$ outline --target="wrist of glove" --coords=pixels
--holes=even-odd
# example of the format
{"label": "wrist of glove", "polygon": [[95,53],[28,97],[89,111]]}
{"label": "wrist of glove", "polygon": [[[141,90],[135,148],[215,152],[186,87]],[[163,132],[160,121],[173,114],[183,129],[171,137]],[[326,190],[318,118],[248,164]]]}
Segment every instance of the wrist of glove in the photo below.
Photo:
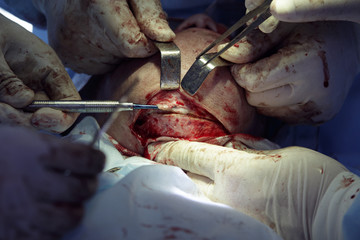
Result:
{"label": "wrist of glove", "polygon": [[[155,158],[157,162],[175,165],[189,172],[194,181],[211,200],[229,205],[265,223],[286,239],[310,239],[311,231],[324,231],[323,227],[316,230],[320,219],[330,215],[323,212],[329,206],[328,201],[337,198],[333,193],[333,184],[337,182],[341,175],[340,180],[348,179],[349,172],[338,162],[324,155],[308,149],[296,147],[264,151],[251,150],[247,149],[243,151],[211,145],[204,143],[181,141],[177,141],[163,144],[158,150]],[[329,235],[338,235],[342,227],[330,226],[327,230]],[[348,205],[337,206],[341,210],[347,209]],[[345,212],[339,211],[339,216]],[[313,223],[314,215],[317,219]],[[341,205],[342,202],[336,201]]]}
{"label": "wrist of glove", "polygon": [[175,35],[168,25],[166,18],[166,13],[162,10],[160,0],[150,0],[114,1],[110,0],[100,1],[76,1],[54,0],[49,1],[37,0],[33,0],[35,6],[46,15],[49,44],[53,47],[65,65],[77,72],[83,72],[91,75],[98,74],[103,74],[113,69],[125,58],[138,58],[147,57],[158,51],[152,41],[153,40],[165,42],[174,40]]}

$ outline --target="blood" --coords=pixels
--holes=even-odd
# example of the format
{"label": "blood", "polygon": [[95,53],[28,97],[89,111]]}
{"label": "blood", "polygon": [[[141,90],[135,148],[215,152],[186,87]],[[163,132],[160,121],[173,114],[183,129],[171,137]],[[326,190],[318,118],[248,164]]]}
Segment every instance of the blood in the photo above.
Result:
{"label": "blood", "polygon": [[343,188],[350,186],[354,181],[354,179],[352,178],[347,178],[343,177],[343,179],[341,183]]}
{"label": "blood", "polygon": [[150,92],[145,96],[146,100],[150,101],[149,100],[153,97],[154,93],[155,92]]}
{"label": "blood", "polygon": [[227,104],[225,104],[224,110],[227,112],[232,113],[236,113],[236,110]]}
{"label": "blood", "polygon": [[176,232],[181,231],[185,233],[191,233],[193,232],[189,229],[177,227],[171,227],[170,230]]}
{"label": "blood", "polygon": [[180,139],[194,140],[203,137],[215,137],[227,135],[228,133],[221,123],[214,117],[204,109],[196,104],[188,98],[184,96],[177,91],[162,91],[153,97],[147,104],[166,105],[169,111],[152,111],[146,110],[142,111],[134,124],[130,127],[133,132],[141,142],[143,146],[146,146],[150,139],[155,139],[159,137],[170,137]]}
{"label": "blood", "polygon": [[321,59],[323,63],[324,80],[324,86],[326,89],[329,85],[329,81],[330,75],[327,61],[326,56],[326,52],[324,51],[320,51],[319,50],[318,55]]}

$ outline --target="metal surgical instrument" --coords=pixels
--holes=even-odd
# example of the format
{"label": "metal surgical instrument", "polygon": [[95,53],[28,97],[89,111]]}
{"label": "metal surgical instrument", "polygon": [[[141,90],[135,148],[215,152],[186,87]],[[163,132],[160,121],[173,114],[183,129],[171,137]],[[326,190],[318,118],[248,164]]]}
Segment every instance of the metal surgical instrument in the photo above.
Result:
{"label": "metal surgical instrument", "polygon": [[166,43],[158,42],[154,42],[154,43],[160,51],[161,57],[161,67],[160,90],[177,90],[180,86],[180,79],[181,59],[181,55],[180,50],[175,43],[171,42]]}
{"label": "metal surgical instrument", "polygon": [[32,103],[26,107],[26,110],[35,110],[39,108],[48,107],[57,109],[68,112],[87,113],[105,113],[117,111],[117,112],[124,111],[130,111],[140,109],[158,109],[158,105],[149,105],[129,103],[124,103],[117,101],[94,101],[84,100],[86,101],[78,100],[61,100],[57,101],[43,100],[32,101]]}
{"label": "metal surgical instrument", "polygon": [[[271,16],[269,8],[272,0],[265,0],[262,4],[255,9],[249,12],[239,20],[224,33],[206,48],[197,56],[195,61],[188,71],[185,75],[181,83],[182,88],[191,95],[194,95],[200,87],[209,73],[216,67],[220,66],[231,65],[231,63],[219,58],[218,57],[224,52],[262,23]],[[231,34],[247,23],[247,22],[253,18],[257,18],[251,23],[228,43],[219,52],[215,53],[206,54],[209,50],[221,42]],[[216,59],[218,61],[213,61]]]}

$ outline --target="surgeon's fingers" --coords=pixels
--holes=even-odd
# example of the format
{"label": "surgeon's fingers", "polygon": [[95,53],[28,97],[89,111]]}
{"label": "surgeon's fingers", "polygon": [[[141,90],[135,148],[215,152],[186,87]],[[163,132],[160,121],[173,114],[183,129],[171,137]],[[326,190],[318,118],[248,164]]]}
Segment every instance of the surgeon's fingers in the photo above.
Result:
{"label": "surgeon's fingers", "polygon": [[[49,108],[41,108],[33,114],[31,121],[32,125],[40,129],[60,133],[64,131],[70,127],[75,121],[79,114],[77,113],[68,113],[53,109]],[[43,86],[47,96],[52,100],[80,100],[80,96],[70,78],[66,72],[61,70],[57,72],[52,69],[47,75],[46,79],[43,81]]]}
{"label": "surgeon's fingers", "polygon": [[[41,83],[43,83],[41,87],[46,94],[47,97],[52,100],[81,100],[80,96],[67,72],[62,68],[60,61],[58,66],[50,66],[42,68],[48,70],[44,71],[44,76],[39,76],[39,79],[42,79]],[[53,109],[49,108],[41,108],[33,114],[31,121],[33,126],[45,130],[59,133],[64,131],[70,127],[75,121],[79,114],[77,113],[68,113]],[[39,58],[39,66],[42,62]]]}
{"label": "surgeon's fingers", "polygon": [[[70,78],[65,70],[59,69],[55,70],[56,66],[47,72],[46,77],[42,82],[43,86],[42,87],[46,93],[46,97],[52,100],[80,100],[80,96]],[[41,108],[34,113],[31,119],[31,122],[33,126],[39,129],[45,130],[58,133],[64,132],[66,130],[74,123],[77,118],[79,114],[77,113],[72,113],[64,112],[50,108]],[[37,93],[36,97],[41,95]]]}
{"label": "surgeon's fingers", "polygon": [[63,111],[47,108],[40,108],[42,109],[37,110],[32,116],[30,121],[33,127],[51,132],[57,133],[61,133],[68,129],[74,122],[76,119],[77,114],[61,112]]}
{"label": "surgeon's fingers", "polygon": [[263,0],[245,0],[245,6],[249,11],[253,10],[265,1]]}
{"label": "surgeon's fingers", "polygon": [[130,3],[135,16],[141,29],[145,34],[147,36],[153,40],[164,42],[168,42],[173,40],[175,38],[175,34],[168,25],[166,13],[163,11],[160,0],[130,0]]}
{"label": "surgeon's fingers", "polygon": [[23,111],[15,109],[9,105],[8,105],[4,103],[0,103],[0,124],[12,124],[26,126],[31,126],[31,120],[32,114],[30,113],[24,113]]}
{"label": "surgeon's fingers", "polygon": [[269,18],[265,20],[262,24],[259,25],[259,29],[263,32],[266,33],[270,33],[274,31],[278,26],[280,24],[279,20],[274,17],[275,16],[270,16]]}
{"label": "surgeon's fingers", "polygon": [[[287,37],[291,33],[293,29],[295,24],[282,23],[276,30],[269,34],[266,34],[257,29],[253,31],[237,43],[222,54],[221,57],[231,62],[236,63],[245,63],[253,61],[259,58],[277,45]],[[226,45],[227,44],[222,44],[218,46],[218,51]]]}
{"label": "surgeon's fingers", "polygon": [[32,221],[32,226],[36,229],[41,232],[52,234],[63,234],[74,228],[78,223],[79,225],[84,213],[83,204],[76,204],[72,205],[60,203],[39,203],[33,211],[35,215]]}
{"label": "surgeon's fingers", "polygon": [[46,202],[55,202],[80,203],[89,198],[95,193],[97,185],[97,178],[93,176],[89,177],[77,175],[72,174],[69,169],[69,172],[63,171],[64,172],[50,171],[49,170],[39,173],[37,178],[30,178],[24,183],[27,185],[35,199],[39,201]]}
{"label": "surgeon's fingers", "polygon": [[[33,56],[38,63],[37,69],[39,73],[38,75],[34,75],[34,77],[38,76],[42,91],[44,91],[50,100],[80,100],[81,98],[72,81],[59,59],[54,55],[49,54],[46,59]],[[47,108],[43,108],[35,112],[32,119],[32,125],[40,129],[56,132],[62,132],[69,128],[75,121],[79,114],[77,113],[66,113],[58,110]]]}
{"label": "surgeon's fingers", "polygon": [[34,92],[22,82],[22,80],[17,77],[10,68],[7,63],[1,51],[0,52],[0,101],[8,104],[16,108],[21,108],[29,104],[33,100],[34,96]]}
{"label": "surgeon's fingers", "polygon": [[105,156],[102,152],[91,147],[83,144],[76,144],[63,141],[64,142],[52,140],[54,141],[49,142],[49,146],[51,149],[48,154],[43,156],[41,160],[42,163],[45,167],[55,169],[59,171],[65,171],[74,174],[89,176],[93,176],[101,172],[104,166],[105,160]]}
{"label": "surgeon's fingers", "polygon": [[[271,16],[261,24],[260,23],[259,28],[262,32],[266,33],[270,33],[276,29],[280,22],[280,21],[273,16]],[[265,1],[263,0],[245,0],[245,6],[247,9],[247,13],[253,10]],[[256,19],[256,18],[249,21],[250,22],[251,22]]]}
{"label": "surgeon's fingers", "polygon": [[148,152],[151,153],[155,152],[155,155],[150,155],[150,158],[155,161],[164,164],[177,166],[183,169],[191,172],[197,174],[207,177],[213,180],[214,176],[213,172],[214,166],[212,166],[213,162],[208,163],[205,167],[201,159],[202,158],[197,158],[197,154],[205,154],[208,152],[206,147],[210,144],[199,143],[199,147],[195,145],[198,143],[181,140],[179,141],[173,141],[162,143],[155,144],[151,144],[148,148]]}
{"label": "surgeon's fingers", "polygon": [[333,0],[323,1],[301,0],[273,0],[270,7],[272,15],[281,21],[292,22],[311,22],[315,21],[338,20],[345,20],[360,23],[360,17],[359,13],[360,7],[360,1],[356,0]]}
{"label": "surgeon's fingers", "polygon": [[[7,47],[6,61],[11,69],[31,90],[32,94],[32,98],[20,107],[24,107],[34,99],[34,92],[45,92],[48,98],[52,100],[79,100],[80,96],[75,87],[72,81],[61,62],[54,51],[46,44],[38,39],[34,36],[23,29],[19,28],[14,30],[13,35],[19,35],[19,39]],[[62,132],[71,126],[79,114],[73,113],[66,114],[57,110],[47,109],[41,109],[34,113],[31,122],[33,126],[42,129],[55,132]],[[23,87],[19,83],[18,87]]]}
{"label": "surgeon's fingers", "polygon": [[215,180],[215,175],[219,173],[219,169],[223,169],[233,164],[233,161],[240,158],[249,159],[249,153],[243,151],[239,151],[234,149],[200,142],[193,142],[182,140],[179,141],[163,143],[157,151],[155,158],[155,161],[165,164],[177,166],[193,173],[204,176],[212,180]]}
{"label": "surgeon's fingers", "polygon": [[143,32],[141,32],[140,28],[126,0],[113,1],[107,0],[105,1],[94,1],[90,3],[94,17],[100,26],[100,28],[105,29],[105,33],[117,47],[119,51],[118,53],[113,53],[116,55],[130,57],[146,57],[151,55],[156,52],[156,48],[150,39],[147,38]]}
{"label": "surgeon's fingers", "polygon": [[214,191],[214,181],[204,176],[198,175],[199,174],[194,174],[190,172],[187,173],[187,174],[190,179],[195,183],[198,188],[206,197],[211,198],[212,195]]}
{"label": "surgeon's fingers", "polygon": [[[295,42],[284,47],[279,50],[274,54],[270,56],[253,63],[242,65],[234,65],[231,70],[234,77],[240,86],[244,87],[248,92],[260,92],[280,87],[300,80],[304,82],[308,78],[313,78],[326,79],[326,65],[324,67],[324,59],[316,41],[312,41],[302,42],[299,37],[299,42]],[[313,84],[325,84],[327,83],[319,81]],[[298,100],[294,99],[292,100],[295,102]],[[269,101],[273,101],[270,98]]]}

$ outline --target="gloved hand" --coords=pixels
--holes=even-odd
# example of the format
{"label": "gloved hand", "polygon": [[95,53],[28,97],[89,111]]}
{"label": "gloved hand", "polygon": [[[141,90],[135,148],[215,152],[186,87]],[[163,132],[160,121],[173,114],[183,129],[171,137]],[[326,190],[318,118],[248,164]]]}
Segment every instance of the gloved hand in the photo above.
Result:
{"label": "gloved hand", "polygon": [[32,34],[6,18],[0,14],[0,22],[1,26],[0,33],[0,123],[12,123],[30,126],[55,132],[62,132],[71,126],[79,114],[71,113],[65,113],[57,110],[46,108],[40,109],[34,113],[27,113],[15,108],[24,108],[35,99],[68,100],[78,100],[80,97],[76,89],[55,52],[47,45]]}
{"label": "gloved hand", "polygon": [[46,135],[42,135],[30,129],[0,125],[0,132],[1,137],[0,150],[1,154],[0,161],[0,176],[1,180],[0,189],[1,202],[0,207],[0,239],[19,240],[57,239],[78,224],[83,215],[83,203],[96,191],[97,181],[96,176],[102,170],[104,163],[104,154],[88,146],[72,143]]}
{"label": "gloved hand", "polygon": [[[360,9],[360,2],[357,0],[328,0],[322,1],[300,0],[273,0],[270,7],[271,8],[271,12],[275,18],[281,21],[294,22],[309,22],[314,21],[337,20],[351,21],[355,22],[360,23],[360,17],[359,13]],[[248,2],[253,0],[245,0]]]}
{"label": "gloved hand", "polygon": [[[317,124],[331,119],[340,109],[343,103],[354,78],[359,71],[360,62],[358,45],[355,33],[357,25],[349,22],[317,22],[294,25],[281,23],[279,27],[270,34],[265,34],[257,30],[224,53],[222,57],[237,64],[231,67],[232,74],[240,86],[246,89],[248,103],[257,108],[260,113],[269,116],[276,117],[291,123],[304,123]],[[289,28],[294,28],[289,36],[283,33],[289,33]],[[271,51],[267,50],[273,47]],[[264,57],[258,60],[260,56]]]}
{"label": "gloved hand", "polygon": [[34,5],[46,16],[49,42],[65,65],[71,68],[75,71],[90,74],[102,74],[111,70],[124,58],[131,58],[146,57],[154,54],[157,50],[151,40],[165,42],[173,40],[175,35],[168,25],[165,12],[162,10],[160,0],[135,0],[127,1],[123,0],[117,1],[110,0],[96,1],[85,0],[81,1],[51,0],[33,0]]}
{"label": "gloved hand", "polygon": [[[270,6],[272,16],[259,26],[259,29],[265,33],[270,33],[278,26],[279,21],[290,22],[302,22],[325,21],[331,20],[350,21],[360,23],[360,17],[359,13],[360,9],[360,2],[357,0],[332,0],[322,1],[300,0],[273,0]],[[245,5],[248,11],[252,10],[265,1],[263,0],[245,0]]]}
{"label": "gloved hand", "polygon": [[344,215],[353,203],[355,198],[359,198],[360,178],[346,170],[342,165],[333,159],[312,150],[298,147],[292,147],[274,150],[260,151],[248,149],[238,150],[204,143],[184,141],[177,141],[161,144],[157,150],[155,160],[160,163],[174,165],[186,170],[188,174],[205,194],[214,201],[229,205],[261,221],[272,228],[285,239],[342,239],[342,223]]}

